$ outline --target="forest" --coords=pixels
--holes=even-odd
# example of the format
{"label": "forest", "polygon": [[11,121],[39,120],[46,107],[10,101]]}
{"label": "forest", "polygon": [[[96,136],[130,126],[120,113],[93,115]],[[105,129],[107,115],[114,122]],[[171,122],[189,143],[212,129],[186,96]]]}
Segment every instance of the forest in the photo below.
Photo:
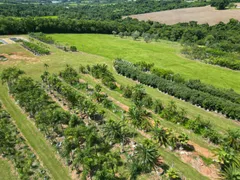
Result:
{"label": "forest", "polygon": [[49,4],[40,4],[42,5],[34,4],[19,4],[15,5],[9,4],[0,4],[0,15],[6,16],[17,17],[26,17],[30,16],[34,17],[45,16],[56,16],[65,18],[84,19],[106,20],[106,19],[110,20],[121,19],[121,17],[127,15],[158,11],[176,9],[180,8],[193,7],[204,6],[209,3],[203,2],[194,2],[190,3],[178,0],[176,1],[156,1],[152,0],[148,1],[137,0],[139,1],[116,3],[117,4],[101,5],[88,5],[70,6],[62,4],[53,5]]}

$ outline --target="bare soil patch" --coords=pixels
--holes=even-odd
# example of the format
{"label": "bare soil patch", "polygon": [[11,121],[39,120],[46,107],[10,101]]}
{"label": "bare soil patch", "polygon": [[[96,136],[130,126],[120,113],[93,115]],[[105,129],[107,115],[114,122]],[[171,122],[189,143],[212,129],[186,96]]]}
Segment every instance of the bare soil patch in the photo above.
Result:
{"label": "bare soil patch", "polygon": [[[30,57],[25,54],[26,53],[20,52],[13,52],[15,53],[7,54],[0,54],[0,56],[3,56],[7,58],[8,59],[7,63],[8,63],[19,61],[21,60],[33,62],[38,62],[39,60],[35,57]],[[5,63],[7,62],[0,62],[1,65],[1,63]]]}
{"label": "bare soil patch", "polygon": [[155,21],[166,24],[170,25],[178,23],[188,22],[192,21],[196,21],[200,24],[208,23],[210,25],[218,24],[218,23],[222,21],[222,22],[227,23],[232,18],[239,20],[240,20],[240,10],[237,9],[233,10],[216,10],[215,8],[208,6],[203,7],[187,8],[172,10],[149,13],[134,15],[128,16],[140,20],[148,21],[147,20]]}
{"label": "bare soil patch", "polygon": [[178,153],[181,158],[182,161],[189,164],[199,172],[203,175],[206,176],[211,179],[215,180],[220,179],[219,174],[219,172],[215,165],[212,164],[208,166],[206,166],[201,158],[199,157],[197,152],[193,152],[179,151]]}

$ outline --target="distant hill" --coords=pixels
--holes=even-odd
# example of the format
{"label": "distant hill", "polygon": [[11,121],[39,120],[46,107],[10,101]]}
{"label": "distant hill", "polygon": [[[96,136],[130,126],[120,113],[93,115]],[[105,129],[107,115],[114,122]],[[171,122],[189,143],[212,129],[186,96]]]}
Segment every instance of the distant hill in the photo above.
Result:
{"label": "distant hill", "polygon": [[240,20],[240,8],[239,10],[240,4],[237,4],[237,8],[237,9],[223,10],[217,10],[214,8],[209,6],[201,7],[187,8],[171,10],[164,11],[158,12],[149,13],[134,15],[129,16],[140,20],[149,20],[156,21],[162,23],[164,23],[170,25],[178,23],[194,21],[196,21],[200,24],[208,23],[209,25],[213,25],[218,23],[222,21],[226,23],[227,22],[232,18],[239,20]]}

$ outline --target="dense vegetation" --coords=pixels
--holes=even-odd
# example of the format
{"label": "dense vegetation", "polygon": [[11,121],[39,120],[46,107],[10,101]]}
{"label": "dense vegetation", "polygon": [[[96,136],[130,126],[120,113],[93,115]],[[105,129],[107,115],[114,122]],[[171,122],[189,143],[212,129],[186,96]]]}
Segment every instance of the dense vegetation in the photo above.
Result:
{"label": "dense vegetation", "polygon": [[22,17],[26,17],[30,16],[34,17],[43,16],[56,16],[68,18],[81,19],[94,19],[99,20],[112,19],[110,20],[119,19],[125,15],[136,14],[150,12],[173,9],[191,7],[204,6],[209,3],[203,2],[194,2],[190,3],[178,0],[176,1],[170,0],[172,1],[161,1],[147,0],[149,1],[141,0],[137,0],[139,1],[116,3],[117,4],[102,5],[104,6],[98,5],[87,5],[71,6],[59,4],[60,5],[42,4],[41,5],[35,4],[20,4],[16,5],[8,4],[0,4],[0,15],[5,16]]}
{"label": "dense vegetation", "polygon": [[[130,114],[132,123],[138,126],[142,122],[146,130],[146,122],[143,121],[144,117],[148,116],[146,111],[144,110],[145,108],[153,110],[154,113],[158,114],[166,120],[182,125],[186,128],[192,130],[194,133],[199,134],[206,138],[212,143],[222,146],[217,152],[219,162],[224,178],[226,178],[230,176],[234,177],[238,177],[238,170],[237,170],[240,165],[238,162],[240,157],[238,151],[240,144],[240,133],[239,129],[234,129],[228,130],[226,134],[222,135],[221,133],[217,132],[211,124],[211,122],[201,120],[200,116],[195,119],[190,119],[187,117],[187,113],[185,109],[181,109],[179,110],[174,102],[170,101],[168,105],[164,107],[160,100],[153,99],[150,95],[146,93],[142,85],[136,85],[135,87],[127,86],[121,86],[120,89],[114,89],[122,93],[123,97],[131,99],[136,106],[129,109],[129,116]],[[170,129],[164,128],[154,128],[150,128],[153,134],[153,138],[157,139],[161,146],[170,146],[174,148],[179,147],[188,149],[189,147],[187,143],[188,139],[187,134],[182,134],[177,137],[174,137],[176,141],[173,140],[172,133]],[[104,66],[106,69],[100,68],[99,67],[97,73],[102,75],[103,78],[105,73],[111,75],[111,72],[105,70],[108,69],[105,65],[98,64],[94,66],[102,67]],[[80,66],[80,72],[85,74],[87,73],[91,73],[92,71],[90,66],[85,66],[87,67]],[[149,64],[146,66],[145,64],[145,70],[153,66],[153,64]],[[137,63],[135,64],[143,67],[143,63]],[[112,83],[118,83],[114,80],[111,80]],[[75,77],[74,73],[72,76]]]}
{"label": "dense vegetation", "polygon": [[50,54],[50,51],[44,47],[36,44],[32,42],[23,41],[22,44],[22,46],[32,52],[36,55],[46,55]]}
{"label": "dense vegetation", "polygon": [[[164,106],[161,101],[153,98],[148,94],[146,92],[142,85],[130,86],[126,86],[120,85],[119,89],[115,87],[114,89],[121,93],[123,97],[131,99],[134,104],[140,109],[143,107],[151,110],[165,119],[174,123],[177,123],[184,126],[184,127],[193,131],[194,133],[199,134],[206,138],[211,142],[215,144],[220,144],[230,146],[229,144],[226,144],[226,139],[228,138],[225,134],[223,137],[222,134],[216,131],[210,121],[203,120],[198,116],[194,119],[189,119],[186,110],[178,108],[174,102],[170,102]],[[106,67],[104,68],[98,68],[97,73],[102,75],[103,78],[107,74],[113,77],[113,74],[108,70],[106,65],[97,64],[92,67]],[[84,74],[88,73],[92,74],[92,68],[89,66],[83,67],[85,66],[80,66],[80,72]],[[145,70],[151,67],[154,64],[144,64]],[[116,80],[113,79],[110,83],[117,84]],[[135,65],[141,65],[142,68],[144,63],[140,62]],[[111,89],[111,86],[105,85]],[[95,75],[94,77],[98,79]]]}
{"label": "dense vegetation", "polygon": [[157,88],[161,91],[169,94],[181,99],[191,102],[191,103],[202,107],[209,110],[214,111],[220,112],[224,114],[228,117],[234,119],[240,120],[240,104],[234,103],[228,100],[223,99],[219,97],[217,97],[208,93],[204,92],[194,89],[192,89],[188,87],[184,84],[179,83],[169,80],[163,78],[154,74],[151,74],[144,72],[129,62],[121,60],[117,60],[114,62],[114,66],[117,72],[120,74],[130,78],[134,80],[138,80],[140,83],[151,86],[155,88]]}
{"label": "dense vegetation", "polygon": [[211,6],[215,7],[219,10],[223,10],[229,5],[230,1],[231,0],[212,0],[211,2]]}
{"label": "dense vegetation", "polygon": [[[107,120],[104,116],[104,112],[99,110],[97,105],[90,99],[71,86],[62,81],[57,75],[50,75],[46,70],[41,77],[43,82],[42,86],[28,77],[21,77],[22,71],[16,68],[8,68],[3,71],[2,76],[2,81],[8,84],[10,93],[12,94],[19,104],[35,121],[38,128],[44,133],[46,137],[56,149],[62,157],[66,158],[66,163],[74,169],[84,178],[91,177],[98,179],[118,179],[122,175],[118,173],[118,168],[122,166],[130,167],[130,175],[134,179],[141,173],[150,172],[155,168],[162,164],[156,163],[159,157],[159,153],[156,144],[148,140],[141,142],[136,145],[136,149],[128,151],[128,144],[130,139],[133,135],[132,131],[128,128],[125,122],[118,122],[114,120]],[[61,77],[71,84],[77,83],[74,79],[78,78],[73,69],[67,66],[66,70],[60,73]],[[123,162],[118,153],[113,150],[113,145],[122,142],[127,153],[133,153],[133,156],[126,156],[127,160]],[[55,102],[51,100],[50,96],[55,96],[59,101],[64,101],[63,104],[68,104],[70,109],[68,112],[59,107]],[[94,97],[97,98],[100,93],[97,87]],[[147,157],[142,155],[147,151]],[[46,88],[47,94],[42,87]]]}
{"label": "dense vegetation", "polygon": [[26,180],[27,179],[43,179],[45,180],[50,179],[46,170],[43,168],[38,160],[35,155],[27,144],[25,140],[15,126],[13,121],[10,116],[3,108],[1,102],[0,103],[0,145],[1,143],[0,150],[0,154],[4,157],[11,161],[15,168],[16,168],[19,175],[20,179]]}

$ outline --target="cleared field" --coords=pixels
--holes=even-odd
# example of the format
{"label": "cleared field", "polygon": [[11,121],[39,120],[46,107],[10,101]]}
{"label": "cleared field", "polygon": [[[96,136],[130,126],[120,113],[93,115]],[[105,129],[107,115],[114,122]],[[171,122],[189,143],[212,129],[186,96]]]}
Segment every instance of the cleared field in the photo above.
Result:
{"label": "cleared field", "polygon": [[169,69],[173,71],[182,75],[187,79],[200,79],[203,83],[211,84],[217,87],[224,88],[231,88],[240,93],[240,84],[235,82],[240,82],[240,72],[235,71],[215,66],[202,63],[198,61],[195,61],[182,57],[180,53],[181,46],[177,43],[166,41],[147,43],[140,41],[134,41],[131,39],[123,39],[109,35],[105,35],[73,34],[55,34],[51,36],[59,42],[66,43],[77,46],[78,50],[93,54],[96,54],[113,60],[117,58],[121,58],[133,62],[145,61],[149,63],[154,63],[158,67]]}
{"label": "cleared field", "polygon": [[17,180],[18,178],[16,174],[15,173],[14,171],[13,173],[13,168],[11,166],[7,161],[8,160],[2,159],[0,156],[0,180]]}
{"label": "cleared field", "polygon": [[166,24],[170,25],[178,23],[188,22],[192,21],[196,21],[200,24],[203,24],[208,23],[209,25],[213,25],[218,23],[222,21],[226,23],[232,18],[239,20],[240,20],[240,11],[236,9],[237,10],[216,10],[215,8],[208,6],[204,7],[188,8],[172,10],[157,12],[141,14],[134,15],[128,16],[134,18],[135,18],[139,20],[144,20],[144,21],[148,20],[155,21]]}

